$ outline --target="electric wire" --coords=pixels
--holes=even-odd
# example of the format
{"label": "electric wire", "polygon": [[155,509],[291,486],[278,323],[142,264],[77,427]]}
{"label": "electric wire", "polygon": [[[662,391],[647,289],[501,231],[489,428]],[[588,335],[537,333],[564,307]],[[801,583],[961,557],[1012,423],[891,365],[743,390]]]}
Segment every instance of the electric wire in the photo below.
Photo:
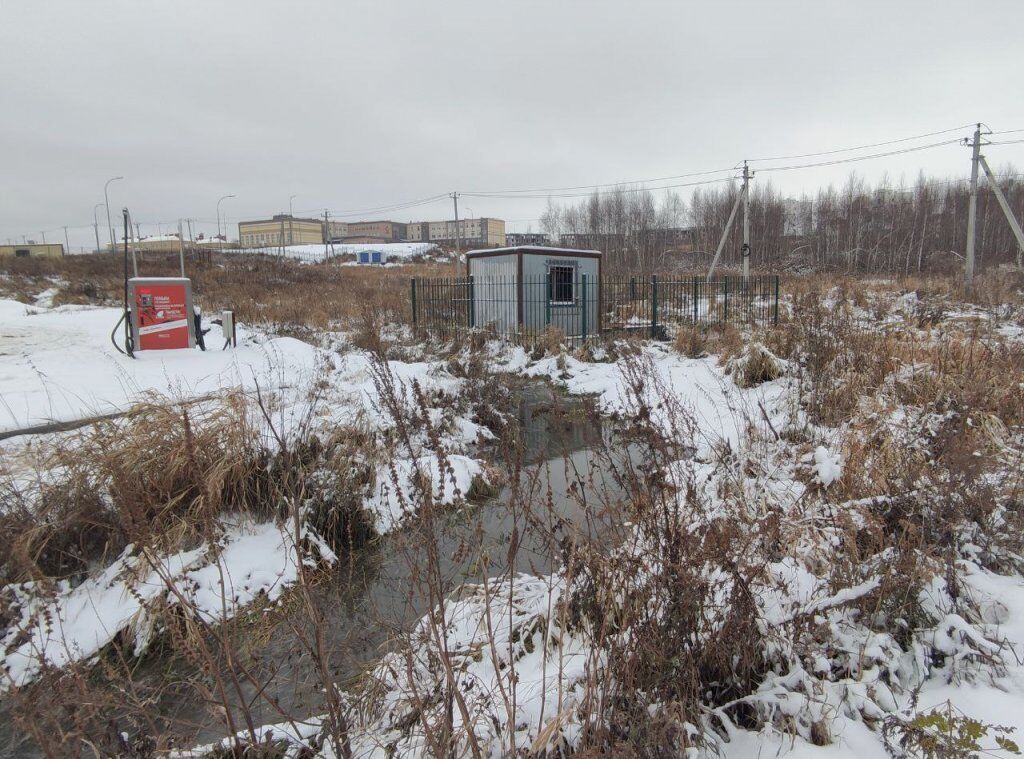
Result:
{"label": "electric wire", "polygon": [[[655,191],[735,181],[736,177],[730,176],[650,187],[645,184],[735,172],[736,167],[726,168],[679,174],[656,178],[574,186],[483,191],[459,192],[460,196],[511,200],[516,198],[533,199],[556,198],[561,199],[587,197],[595,190],[615,188],[623,192]],[[758,168],[758,172],[786,171],[829,166],[888,157],[960,143],[960,138],[895,150],[818,162]],[[782,156],[747,159],[748,163],[827,156],[904,143],[966,129],[976,125],[968,124],[956,127],[903,138],[832,150]],[[357,209],[326,210],[335,219],[351,218],[362,215],[392,212],[432,204],[450,197],[450,193],[441,193],[420,199]],[[993,141],[985,144],[998,146],[1024,143],[1024,139]],[[992,135],[1022,133],[1024,128],[987,132]],[[84,230],[93,228],[93,224],[67,225],[68,230]],[[64,230],[63,225],[44,231],[44,234],[56,234]],[[146,224],[174,224],[176,220],[146,222]],[[195,223],[213,223],[213,219],[193,218]],[[221,217],[224,221],[242,219],[246,217]],[[323,209],[310,209],[299,213],[319,212]],[[582,189],[589,192],[574,192]]]}
{"label": "electric wire", "polygon": [[958,131],[975,125],[969,124],[952,128],[899,139],[839,149],[810,153],[792,155],[761,158],[746,159],[748,163],[781,160],[787,160],[831,155],[908,142]]}
{"label": "electric wire", "polygon": [[961,144],[961,139],[955,139],[904,149],[829,161],[782,166],[774,166],[757,169],[760,173],[776,171],[783,171],[836,165],[897,155],[925,150],[948,145]]}
{"label": "electric wire", "polygon": [[657,182],[731,172],[735,171],[735,167],[702,171],[649,179],[620,181],[596,184],[546,188],[482,191],[472,191],[460,192],[460,195],[464,195],[476,197],[503,197],[525,193],[541,193],[564,192],[579,190],[589,190],[628,185],[633,185],[650,182]]}

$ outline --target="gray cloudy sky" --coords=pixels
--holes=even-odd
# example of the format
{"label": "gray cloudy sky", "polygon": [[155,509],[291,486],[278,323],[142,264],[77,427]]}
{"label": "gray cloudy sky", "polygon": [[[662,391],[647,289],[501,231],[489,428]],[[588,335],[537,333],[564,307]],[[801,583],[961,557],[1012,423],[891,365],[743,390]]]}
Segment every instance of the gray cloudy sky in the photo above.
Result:
{"label": "gray cloudy sky", "polygon": [[[197,218],[211,232],[218,196],[237,194],[222,207],[232,221],[286,210],[292,194],[296,212],[345,211],[381,206],[448,192],[558,187],[643,179],[732,166],[744,158],[820,151],[932,132],[982,120],[997,130],[1024,129],[1024,2],[868,1],[741,2],[469,1],[172,0],[0,0],[0,241],[22,235],[60,239],[69,224],[73,246],[92,240],[91,215],[107,177],[126,176],[111,186],[112,210],[128,205],[146,234],[181,217]],[[967,149],[951,146],[852,165],[772,174],[772,181],[791,194],[842,181],[853,167],[866,176],[967,175]],[[468,214],[506,217],[512,229],[536,228],[544,199],[463,198]],[[366,215],[404,220],[450,216],[450,202]],[[992,162],[1024,164],[1024,143],[990,148]]]}

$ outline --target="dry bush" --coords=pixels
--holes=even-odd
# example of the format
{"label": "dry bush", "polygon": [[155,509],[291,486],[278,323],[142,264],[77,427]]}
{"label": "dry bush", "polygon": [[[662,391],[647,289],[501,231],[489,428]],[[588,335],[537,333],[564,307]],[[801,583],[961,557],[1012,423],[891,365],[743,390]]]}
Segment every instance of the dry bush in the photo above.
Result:
{"label": "dry bush", "polygon": [[77,576],[91,565],[108,561],[130,543],[172,552],[216,537],[220,518],[235,511],[266,520],[283,518],[286,499],[300,492],[307,505],[307,518],[329,542],[340,547],[364,544],[374,531],[362,508],[361,498],[369,483],[369,465],[356,454],[367,442],[360,430],[345,429],[324,440],[305,425],[271,443],[260,428],[260,402],[237,392],[214,401],[142,404],[120,418],[101,421],[55,440],[44,456],[37,496],[7,487],[0,524],[0,544],[7,581],[31,578]]}

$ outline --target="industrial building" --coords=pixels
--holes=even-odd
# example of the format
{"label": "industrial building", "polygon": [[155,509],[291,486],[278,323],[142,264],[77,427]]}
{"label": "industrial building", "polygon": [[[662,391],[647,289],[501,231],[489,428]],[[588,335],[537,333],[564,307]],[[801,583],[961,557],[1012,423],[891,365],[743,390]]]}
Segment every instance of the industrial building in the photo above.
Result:
{"label": "industrial building", "polygon": [[328,221],[328,237],[330,242],[341,242],[348,234],[348,229],[349,225],[345,222],[335,221]]}
{"label": "industrial building", "polygon": [[[464,247],[502,247],[506,245],[505,222],[500,219],[483,217],[459,220],[457,236],[455,220],[402,223],[388,220],[347,222],[327,221],[326,238],[331,242],[349,244],[384,244],[408,241],[453,246],[460,241]],[[239,222],[239,242],[242,247],[272,247],[284,245],[319,244],[325,241],[324,222],[319,219],[297,218],[284,213],[270,219]]]}
{"label": "industrial building", "polygon": [[509,247],[528,246],[546,246],[551,245],[551,240],[547,234],[539,232],[535,232],[515,233],[509,232],[505,234],[506,240],[505,244]]}
{"label": "industrial building", "polygon": [[35,257],[62,257],[65,253],[63,244],[59,243],[38,243],[30,242],[25,244],[5,245],[0,245],[0,257],[5,257],[10,256],[22,258]]}
{"label": "industrial building", "polygon": [[381,221],[364,221],[348,223],[346,233],[341,242],[352,244],[383,244],[403,241],[405,237],[407,224],[383,220]]}
{"label": "industrial building", "polygon": [[441,245],[454,245],[461,241],[462,246],[481,247],[502,247],[506,246],[505,221],[494,218],[483,217],[479,218],[460,219],[458,223],[458,236],[456,232],[456,224],[455,220],[418,222],[406,224],[406,240],[410,242],[426,242]]}
{"label": "industrial building", "polygon": [[252,248],[308,244],[319,244],[324,242],[324,220],[297,217],[287,214],[277,214],[270,219],[239,222],[238,226],[239,234],[239,244],[243,247],[252,247]]}

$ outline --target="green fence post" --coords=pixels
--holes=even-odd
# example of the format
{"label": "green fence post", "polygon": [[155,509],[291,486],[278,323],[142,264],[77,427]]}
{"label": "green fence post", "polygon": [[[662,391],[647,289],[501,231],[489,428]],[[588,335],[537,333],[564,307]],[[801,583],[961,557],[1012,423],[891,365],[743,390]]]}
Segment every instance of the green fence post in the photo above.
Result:
{"label": "green fence post", "polygon": [[588,332],[588,310],[587,287],[587,275],[583,274],[581,276],[581,291],[582,313],[582,334],[584,339],[586,339]]}
{"label": "green fence post", "polygon": [[545,300],[545,328],[551,324],[551,303],[553,296],[553,287],[551,274],[549,270],[546,280],[546,292],[547,294]]}
{"label": "green fence post", "polygon": [[699,318],[699,279],[696,277],[693,278],[693,321],[695,325],[698,322]]}
{"label": "green fence post", "polygon": [[728,276],[723,277],[724,293],[723,322],[727,323],[728,321],[729,286],[729,280]]}
{"label": "green fence post", "polygon": [[412,321],[414,332],[416,331],[418,324],[417,301],[417,283],[415,278],[411,278],[411,299]]}
{"label": "green fence post", "polygon": [[778,325],[779,313],[779,276],[775,275],[774,287],[775,291],[774,296],[774,312],[773,316],[774,320],[774,324]]}
{"label": "green fence post", "polygon": [[651,339],[655,339],[657,332],[658,302],[658,280],[657,275],[651,275],[651,322],[650,335]]}
{"label": "green fence post", "polygon": [[467,288],[468,294],[468,306],[467,310],[469,327],[471,328],[475,327],[475,290],[474,277],[471,275],[468,279],[468,284]]}

